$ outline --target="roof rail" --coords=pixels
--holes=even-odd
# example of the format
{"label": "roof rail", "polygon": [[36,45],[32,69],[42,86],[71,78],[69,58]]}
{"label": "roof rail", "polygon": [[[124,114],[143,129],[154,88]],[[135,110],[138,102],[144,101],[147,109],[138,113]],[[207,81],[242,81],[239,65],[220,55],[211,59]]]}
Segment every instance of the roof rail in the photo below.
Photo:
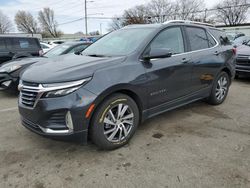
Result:
{"label": "roof rail", "polygon": [[187,20],[170,20],[165,22],[164,23],[164,24],[175,23],[180,23],[193,24],[202,25],[206,26],[215,27],[215,25],[207,23],[193,21]]}

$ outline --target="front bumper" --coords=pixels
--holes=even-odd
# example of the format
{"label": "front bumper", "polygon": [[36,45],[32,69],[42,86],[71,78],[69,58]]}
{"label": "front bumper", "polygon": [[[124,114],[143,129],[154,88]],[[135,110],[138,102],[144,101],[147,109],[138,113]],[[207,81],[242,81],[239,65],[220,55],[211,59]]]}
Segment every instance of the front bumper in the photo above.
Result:
{"label": "front bumper", "polygon": [[0,91],[3,90],[13,90],[17,91],[17,87],[19,82],[19,78],[11,76],[10,74],[6,73],[0,73]]}
{"label": "front bumper", "polygon": [[[87,139],[89,123],[89,119],[85,118],[85,115],[90,105],[92,104],[96,97],[94,94],[82,88],[66,96],[53,98],[40,98],[35,107],[29,107],[22,103],[19,98],[19,112],[21,116],[22,124],[31,131],[36,133],[40,135],[52,138],[56,138],[70,140],[74,139],[79,140],[84,143],[86,143]],[[66,118],[66,114],[70,111],[73,127],[73,129],[69,129],[67,125]]]}
{"label": "front bumper", "polygon": [[236,74],[249,74],[250,76],[250,62],[249,65],[238,65],[237,63],[236,68]]}
{"label": "front bumper", "polygon": [[243,55],[239,56],[236,60],[236,74],[250,74],[250,60],[249,56],[244,56]]}

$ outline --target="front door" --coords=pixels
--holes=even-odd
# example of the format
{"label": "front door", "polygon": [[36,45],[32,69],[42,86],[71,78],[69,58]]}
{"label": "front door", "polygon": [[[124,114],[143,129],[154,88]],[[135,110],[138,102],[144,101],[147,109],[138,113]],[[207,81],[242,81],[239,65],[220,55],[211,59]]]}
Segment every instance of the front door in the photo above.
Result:
{"label": "front door", "polygon": [[162,48],[168,49],[172,52],[172,56],[167,58],[162,58],[154,59],[147,63],[145,66],[148,78],[148,86],[147,84],[148,92],[148,108],[156,107],[162,104],[170,102],[189,94],[190,90],[191,79],[192,61],[188,54],[185,54],[186,48],[183,31],[181,27],[175,26],[174,27],[170,27],[160,32],[156,37],[151,43],[148,48],[153,49],[153,48],[157,49]]}

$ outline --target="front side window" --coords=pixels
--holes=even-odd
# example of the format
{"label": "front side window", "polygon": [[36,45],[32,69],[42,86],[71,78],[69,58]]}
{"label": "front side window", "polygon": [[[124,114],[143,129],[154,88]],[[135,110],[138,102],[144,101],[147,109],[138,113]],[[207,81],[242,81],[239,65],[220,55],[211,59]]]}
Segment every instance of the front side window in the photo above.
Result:
{"label": "front side window", "polygon": [[209,48],[209,43],[206,32],[204,29],[195,27],[187,27],[186,29],[187,33],[190,43],[191,51],[193,51]]}
{"label": "front side window", "polygon": [[162,48],[169,49],[173,54],[177,54],[182,53],[185,51],[184,48],[183,38],[181,29],[178,27],[172,27],[174,28],[169,28],[161,32],[153,41],[150,46],[151,49],[157,49]]}

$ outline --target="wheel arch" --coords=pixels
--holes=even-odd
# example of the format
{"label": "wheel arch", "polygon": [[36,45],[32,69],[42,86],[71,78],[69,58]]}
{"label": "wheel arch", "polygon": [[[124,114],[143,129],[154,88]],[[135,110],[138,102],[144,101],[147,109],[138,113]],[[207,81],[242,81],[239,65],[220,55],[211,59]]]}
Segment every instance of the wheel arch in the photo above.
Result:
{"label": "wheel arch", "polygon": [[128,96],[134,100],[138,107],[139,112],[140,116],[140,122],[141,122],[143,118],[142,117],[143,113],[144,105],[141,98],[140,99],[139,94],[134,91],[131,87],[123,85],[119,85],[121,86],[115,86],[106,90],[99,95],[95,101],[94,100],[95,107],[89,119],[88,127],[88,129],[91,124],[93,117],[99,105],[101,105],[104,100],[112,95],[117,93],[124,94]]}
{"label": "wheel arch", "polygon": [[229,75],[230,83],[232,82],[233,73],[231,71],[228,67],[223,67],[220,72],[225,72]]}

